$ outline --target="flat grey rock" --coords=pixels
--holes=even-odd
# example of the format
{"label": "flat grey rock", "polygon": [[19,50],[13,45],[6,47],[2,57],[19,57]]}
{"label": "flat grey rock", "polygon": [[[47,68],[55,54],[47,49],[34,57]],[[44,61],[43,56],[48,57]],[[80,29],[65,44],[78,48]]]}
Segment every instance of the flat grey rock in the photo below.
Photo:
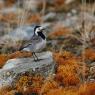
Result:
{"label": "flat grey rock", "polygon": [[47,76],[50,74],[53,74],[54,72],[54,68],[55,66],[54,61],[52,57],[52,53],[48,51],[47,52],[39,53],[37,53],[37,55],[41,60],[35,62],[33,58],[32,57],[30,58],[19,58],[8,60],[5,65],[1,70],[0,68],[0,87],[8,85],[12,85],[11,84],[17,76],[17,75],[21,74],[25,72],[28,72],[38,74],[36,73],[41,74],[46,77]]}

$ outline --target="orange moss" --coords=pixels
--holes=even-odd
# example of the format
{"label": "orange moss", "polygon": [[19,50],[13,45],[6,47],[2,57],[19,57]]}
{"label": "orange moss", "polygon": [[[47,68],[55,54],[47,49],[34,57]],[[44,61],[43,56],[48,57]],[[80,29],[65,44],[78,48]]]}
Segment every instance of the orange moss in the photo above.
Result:
{"label": "orange moss", "polygon": [[59,88],[57,89],[50,90],[47,94],[44,95],[79,95],[77,89],[73,88]]}
{"label": "orange moss", "polygon": [[66,59],[71,58],[74,56],[71,52],[66,51],[59,53],[60,52],[56,53],[53,53],[54,60],[59,64],[63,64],[63,63]]}
{"label": "orange moss", "polygon": [[9,25],[18,24],[22,21],[18,20],[17,16],[18,15],[13,12],[8,12],[10,13],[5,14],[4,13],[0,19],[0,21],[2,21],[8,23]]}
{"label": "orange moss", "polygon": [[0,69],[2,67],[9,58],[9,56],[7,55],[0,55]]}
{"label": "orange moss", "polygon": [[62,52],[64,53],[53,53],[53,57],[57,64],[62,65],[67,65],[65,64],[74,65],[78,65],[78,62],[82,61],[80,60],[81,59],[77,57],[70,52],[66,51]]}
{"label": "orange moss", "polygon": [[38,14],[33,14],[31,17],[30,15],[26,21],[26,23],[31,23],[29,24],[34,23],[39,23],[41,20],[41,16]]}
{"label": "orange moss", "polygon": [[92,61],[95,60],[95,50],[90,48],[85,50],[85,55],[84,55],[86,59],[87,61],[88,59]]}
{"label": "orange moss", "polygon": [[49,80],[47,81],[43,84],[41,90],[42,88],[42,92],[40,92],[44,94],[51,90],[54,89],[58,88],[58,83],[56,81],[52,80]]}
{"label": "orange moss", "polygon": [[59,11],[63,9],[63,7],[65,4],[64,5],[65,0],[54,0],[54,6],[56,11]]}
{"label": "orange moss", "polygon": [[[0,3],[0,11],[3,7],[4,9],[4,5],[1,1]],[[0,13],[0,15],[1,15],[1,14]]]}
{"label": "orange moss", "polygon": [[[80,81],[80,75],[84,76],[86,78],[89,74],[89,69],[87,65],[84,63],[83,63],[81,63],[81,59],[76,57],[77,56],[72,55],[68,55],[67,58],[65,53],[62,54],[64,55],[60,54],[56,53],[58,54],[53,55],[55,56],[55,59],[58,65],[56,77],[59,79],[57,80],[61,80],[58,82],[62,82],[62,80],[65,80],[66,82],[67,83],[63,82],[66,84],[70,84],[68,85],[74,84],[78,84]],[[84,68],[84,65],[85,64],[85,66],[85,67]],[[84,69],[85,68],[85,71],[84,70]]]}
{"label": "orange moss", "polygon": [[79,64],[78,64],[80,61],[81,60],[70,52],[65,51],[62,53],[54,53],[54,58],[56,61],[58,65],[57,72],[55,76],[56,81],[61,84],[65,86],[78,85],[80,82],[80,78],[77,72],[81,72],[77,70],[81,70],[79,68]]}
{"label": "orange moss", "polygon": [[8,13],[5,15],[3,15],[2,21],[9,22],[11,22],[17,18],[15,17],[17,17],[15,13],[11,12],[12,13]]}
{"label": "orange moss", "polygon": [[54,52],[53,57],[57,64],[63,64],[64,60],[64,59],[61,53],[55,53]]}
{"label": "orange moss", "polygon": [[73,88],[73,87],[69,88],[64,88],[64,95],[79,95],[78,92],[78,91],[77,87]]}
{"label": "orange moss", "polygon": [[47,94],[44,95],[64,95],[64,90],[60,88],[58,89],[54,89],[50,90]]}
{"label": "orange moss", "polygon": [[93,83],[86,83],[81,85],[79,89],[79,95],[95,95],[95,82]]}
{"label": "orange moss", "polygon": [[[24,93],[27,93],[24,95],[26,95],[33,92],[38,93],[40,92],[42,84],[43,84],[43,77],[39,76],[33,76],[35,77],[31,76],[27,76],[25,75],[23,76],[17,81],[16,86],[17,91]],[[34,79],[35,79],[35,80],[34,81]]]}
{"label": "orange moss", "polygon": [[71,30],[67,28],[61,27],[63,26],[59,26],[55,28],[54,27],[53,32],[50,32],[48,36],[49,36],[49,38],[53,39],[61,36],[65,36],[71,33]]}
{"label": "orange moss", "polygon": [[6,6],[11,7],[15,2],[15,0],[6,0],[5,3]]}
{"label": "orange moss", "polygon": [[14,90],[12,90],[8,92],[3,95],[16,95],[14,94],[18,91]]}
{"label": "orange moss", "polygon": [[71,65],[71,67],[68,65],[60,65],[58,68],[55,78],[58,82],[65,86],[76,85],[78,85],[80,82],[79,76],[76,74],[75,69],[74,67],[73,69]]}
{"label": "orange moss", "polygon": [[[21,19],[16,18],[18,17],[18,14],[13,13],[15,12],[11,12],[9,13],[8,13],[4,15],[0,14],[0,20],[6,22],[10,24],[17,24],[21,23]],[[27,23],[25,24],[29,23],[27,24],[36,23],[37,23],[41,22],[42,19],[40,14],[32,14],[32,15],[25,19],[23,23]]]}
{"label": "orange moss", "polygon": [[65,86],[75,86],[79,84],[80,82],[79,76],[76,74],[71,73],[71,75],[69,72],[69,75],[65,76],[63,82]]}
{"label": "orange moss", "polygon": [[57,71],[57,73],[61,73],[62,71],[63,74],[67,74],[68,76],[68,72],[73,72],[71,73],[75,72],[75,68],[71,68],[73,67],[69,65],[59,65]]}
{"label": "orange moss", "polygon": [[53,54],[56,61],[57,56],[59,58],[67,58],[65,59],[69,58],[74,57],[73,53],[66,51],[60,53],[58,52]]}
{"label": "orange moss", "polygon": [[58,6],[63,5],[65,1],[66,0],[55,0],[55,5]]}
{"label": "orange moss", "polygon": [[3,19],[3,15],[1,13],[0,16],[0,21]]}
{"label": "orange moss", "polygon": [[31,52],[27,52],[23,51],[24,52],[20,51],[17,51],[17,52],[10,54],[9,53],[9,57],[10,59],[23,57],[31,57],[32,55],[32,53]]}
{"label": "orange moss", "polygon": [[38,95],[39,92],[40,93],[41,88],[37,87],[36,88],[30,87],[29,87],[25,87],[23,93],[22,91],[23,95],[29,95],[33,93],[37,93],[37,94]]}
{"label": "orange moss", "polygon": [[[2,87],[0,90],[0,95],[9,95],[6,93],[8,93],[13,89],[11,87],[7,86],[6,87]],[[11,94],[10,93],[10,95],[11,95]]]}

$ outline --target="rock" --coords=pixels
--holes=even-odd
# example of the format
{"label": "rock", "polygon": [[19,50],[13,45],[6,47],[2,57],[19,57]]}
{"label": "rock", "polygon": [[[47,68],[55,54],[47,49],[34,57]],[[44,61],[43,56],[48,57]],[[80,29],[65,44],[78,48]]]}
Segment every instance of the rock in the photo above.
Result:
{"label": "rock", "polygon": [[10,85],[12,85],[12,82],[16,80],[15,79],[19,76],[18,75],[26,72],[30,72],[32,74],[40,74],[46,77],[50,74],[53,74],[54,72],[54,68],[55,66],[54,61],[52,57],[52,53],[48,51],[47,52],[39,53],[37,53],[38,58],[42,60],[38,61],[35,62],[33,58],[20,58],[12,59],[7,61],[5,66],[1,69],[0,70],[0,87]]}

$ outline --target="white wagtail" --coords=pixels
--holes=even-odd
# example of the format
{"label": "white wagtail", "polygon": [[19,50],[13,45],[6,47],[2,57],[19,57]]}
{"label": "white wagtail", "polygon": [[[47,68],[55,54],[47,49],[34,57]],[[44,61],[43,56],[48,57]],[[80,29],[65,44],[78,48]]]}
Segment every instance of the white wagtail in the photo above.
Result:
{"label": "white wagtail", "polygon": [[25,51],[31,51],[33,55],[35,61],[38,61],[39,60],[35,53],[38,52],[42,51],[42,49],[44,49],[46,45],[46,38],[44,34],[43,35],[43,30],[46,28],[39,26],[35,26],[34,29],[34,33],[30,40],[30,41],[31,42],[26,45],[21,47],[20,50]]}

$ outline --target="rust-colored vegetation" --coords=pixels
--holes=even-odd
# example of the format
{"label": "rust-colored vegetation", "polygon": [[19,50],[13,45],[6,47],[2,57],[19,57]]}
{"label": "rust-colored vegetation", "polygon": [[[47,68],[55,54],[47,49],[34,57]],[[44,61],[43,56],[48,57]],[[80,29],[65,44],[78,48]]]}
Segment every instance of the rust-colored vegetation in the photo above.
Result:
{"label": "rust-colored vegetation", "polygon": [[43,77],[39,75],[33,76],[29,76],[25,75],[21,77],[16,84],[16,87],[17,91],[23,93],[25,95],[32,93],[40,93],[41,87],[43,83]]}
{"label": "rust-colored vegetation", "polygon": [[26,23],[29,23],[30,24],[34,22],[36,23],[40,23],[41,21],[41,15],[37,14],[34,14],[32,15],[27,18]]}
{"label": "rust-colored vegetation", "polygon": [[[50,23],[50,32],[47,32],[48,38],[47,36],[47,41],[49,40],[51,43],[53,39],[54,40],[56,45],[54,46],[57,46],[63,50],[58,50],[57,52],[51,51],[53,55],[53,58],[55,62],[56,68],[55,66],[55,71],[52,75],[45,77],[43,75],[31,74],[27,74],[19,76],[12,87],[8,87],[10,86],[0,88],[0,95],[95,95],[95,47],[93,47],[93,43],[95,46],[95,36],[91,41],[91,46],[88,46],[88,43],[86,43],[87,47],[85,46],[83,49],[83,41],[82,37],[79,36],[83,33],[81,33],[81,30],[86,30],[84,29],[76,30],[80,27],[83,28],[85,28],[84,24],[82,27],[81,27],[80,22],[79,22],[77,27],[71,24],[70,27],[62,24],[63,20],[65,22],[64,18],[66,19],[70,17],[75,17],[74,23],[75,25],[77,15],[81,13],[80,11],[78,14],[78,11],[83,10],[79,8],[82,6],[84,12],[84,6],[81,5],[77,8],[73,7],[78,4],[80,0],[67,0],[68,2],[73,1],[70,6],[65,4],[66,0],[46,0],[46,2],[42,2],[45,0],[38,0],[39,2],[37,5],[37,10],[39,11],[33,12],[34,10],[24,8],[25,6],[17,8],[16,12],[1,13],[1,10],[0,13],[0,22],[4,23],[6,27],[12,29],[12,30],[20,25],[25,25],[23,24],[31,25],[35,23],[39,24]],[[2,68],[9,59],[17,58],[30,57],[32,56],[32,52],[28,52],[16,51],[16,52],[9,54],[0,54],[0,68]],[[0,2],[0,9],[13,7],[18,1],[22,1],[24,0],[1,0],[5,2],[5,3]],[[53,20],[47,21],[49,20],[44,21],[43,18],[46,15],[48,15],[49,11],[52,13],[54,12],[56,15]],[[76,51],[80,51],[78,53],[74,52],[74,50],[71,50],[71,47],[75,48],[75,52]],[[15,47],[15,48],[19,48],[20,47],[19,42]],[[77,20],[81,22],[80,16],[82,15],[79,15]],[[66,24],[73,23],[72,19],[70,22],[66,22]],[[3,28],[7,31],[3,31],[8,33],[7,29]],[[52,50],[53,47],[51,45],[50,50]],[[64,17],[62,12],[64,12],[65,16]],[[92,1],[90,0],[83,0],[86,1]],[[72,5],[73,8],[69,7]],[[24,4],[21,2],[22,6]],[[75,4],[72,3],[75,1]],[[50,18],[52,17],[49,14]],[[72,42],[73,43],[69,43],[67,42]],[[73,40],[74,36],[75,40]],[[48,47],[47,45],[47,49],[48,51]],[[86,36],[88,37],[87,33]],[[23,1],[27,1],[28,0],[26,0]],[[38,1],[36,0],[35,0],[33,1]],[[53,22],[50,21],[55,21]],[[12,26],[13,28],[10,27]],[[4,30],[0,31],[1,32]],[[0,36],[1,38],[1,33]],[[0,48],[1,50],[1,45]],[[60,47],[63,46],[62,48]]]}
{"label": "rust-colored vegetation", "polygon": [[59,26],[55,26],[53,30],[54,31],[49,34],[49,38],[53,39],[56,38],[63,36],[65,36],[71,33],[71,30],[65,27],[58,25]]}
{"label": "rust-colored vegetation", "polygon": [[7,55],[0,55],[0,69],[2,67],[9,58]]}
{"label": "rust-colored vegetation", "polygon": [[94,82],[90,83],[85,83],[80,86],[79,91],[79,95],[95,95],[95,82],[93,83]]}
{"label": "rust-colored vegetation", "polygon": [[85,50],[85,55],[84,55],[86,60],[90,60],[93,61],[95,60],[95,49],[90,48]]}

